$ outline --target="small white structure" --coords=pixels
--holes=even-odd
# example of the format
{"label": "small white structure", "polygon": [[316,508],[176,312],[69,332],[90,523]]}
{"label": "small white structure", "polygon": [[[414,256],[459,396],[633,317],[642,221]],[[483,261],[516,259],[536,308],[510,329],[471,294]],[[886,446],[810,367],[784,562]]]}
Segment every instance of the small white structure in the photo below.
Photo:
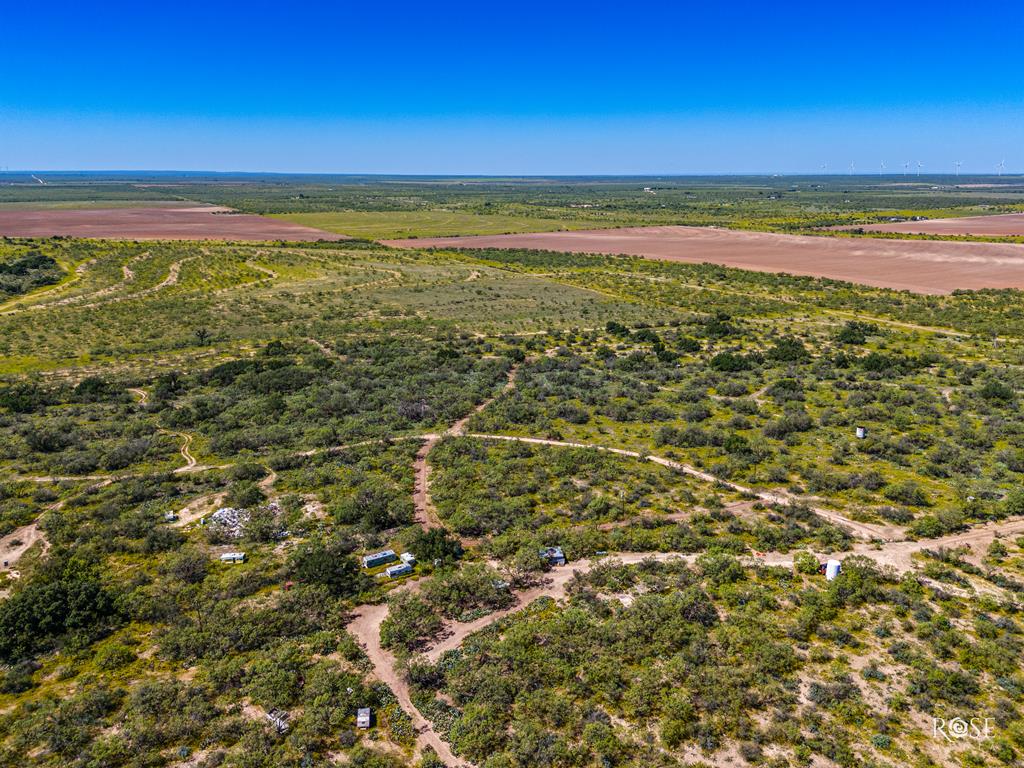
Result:
{"label": "small white structure", "polygon": [[540,557],[548,562],[552,566],[565,566],[567,561],[561,546],[544,547],[539,551]]}
{"label": "small white structure", "polygon": [[168,523],[172,523],[178,521],[178,514],[173,511],[169,511],[164,513],[164,521]]}
{"label": "small white structure", "polygon": [[857,439],[865,439],[867,432],[866,428],[862,426],[857,426],[855,432]]}
{"label": "small white structure", "polygon": [[372,719],[372,710],[369,708],[359,708],[357,711],[356,724],[357,728],[364,729],[368,729],[371,727]]}
{"label": "small white structure", "polygon": [[838,576],[841,571],[841,562],[834,559],[829,559],[826,564],[825,575],[827,581],[832,581]]}
{"label": "small white structure", "polygon": [[414,555],[410,552],[406,552],[399,555],[400,559],[402,562],[411,566],[416,564],[416,559]]}
{"label": "small white structure", "polygon": [[220,560],[225,563],[235,564],[236,563],[244,563],[246,559],[246,554],[243,552],[229,552],[221,555]]}
{"label": "small white structure", "polygon": [[385,573],[388,578],[395,578],[413,573],[413,567],[407,563],[401,563],[389,567],[385,569]]}
{"label": "small white structure", "polygon": [[275,708],[266,713],[267,718],[280,735],[288,731],[289,727],[288,721],[289,713]]}

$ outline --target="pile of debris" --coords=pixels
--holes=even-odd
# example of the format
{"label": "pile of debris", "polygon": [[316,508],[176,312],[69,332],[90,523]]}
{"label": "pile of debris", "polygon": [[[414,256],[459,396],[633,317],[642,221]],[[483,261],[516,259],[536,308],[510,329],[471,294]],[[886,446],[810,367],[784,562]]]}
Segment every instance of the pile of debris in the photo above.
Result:
{"label": "pile of debris", "polygon": [[229,507],[217,509],[205,523],[223,539],[241,539],[245,525],[249,522],[250,514],[248,510]]}
{"label": "pile of debris", "polygon": [[202,521],[207,530],[208,539],[213,543],[226,543],[245,538],[254,538],[259,541],[279,540],[288,537],[288,531],[281,530],[280,520],[281,512],[280,506],[274,501],[250,511],[243,508],[222,507]]}

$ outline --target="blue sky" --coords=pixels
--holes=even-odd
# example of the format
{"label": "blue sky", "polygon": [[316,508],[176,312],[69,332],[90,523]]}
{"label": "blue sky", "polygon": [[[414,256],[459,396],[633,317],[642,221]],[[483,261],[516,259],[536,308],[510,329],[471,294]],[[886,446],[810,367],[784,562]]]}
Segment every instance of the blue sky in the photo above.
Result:
{"label": "blue sky", "polygon": [[4,0],[2,29],[4,67],[0,77],[0,166],[21,169],[158,169],[415,173],[736,173],[848,171],[851,160],[858,171],[901,170],[904,161],[923,161],[926,171],[947,172],[961,159],[964,171],[991,172],[1003,157],[1009,170],[1024,170],[1024,15],[1018,3],[959,4],[930,2],[790,3],[437,3],[118,3],[15,3]]}

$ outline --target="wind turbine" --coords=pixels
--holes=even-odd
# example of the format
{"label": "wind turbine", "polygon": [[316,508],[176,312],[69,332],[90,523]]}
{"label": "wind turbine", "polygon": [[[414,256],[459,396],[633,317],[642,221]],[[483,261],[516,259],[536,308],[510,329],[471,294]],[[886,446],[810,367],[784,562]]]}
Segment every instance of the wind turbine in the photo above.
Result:
{"label": "wind turbine", "polygon": [[903,172],[904,177],[906,177],[910,166],[911,165],[910,161],[906,161],[903,166],[904,170],[904,174]]}
{"label": "wind turbine", "polygon": [[855,165],[854,161],[851,161],[850,166],[850,176],[854,175],[855,171]]}
{"label": "wind turbine", "polygon": [[997,167],[998,171],[998,175],[1001,176],[1003,171],[1005,170],[1005,158],[998,163]]}
{"label": "wind turbine", "polygon": [[886,164],[884,160],[880,162],[880,167],[879,176],[884,175],[885,169],[886,171]]}
{"label": "wind turbine", "polygon": [[822,168],[823,175],[827,175],[828,165],[827,161],[821,165],[821,170]]}
{"label": "wind turbine", "polygon": [[917,176],[920,177],[922,168],[923,168],[923,162],[918,160],[917,165]]}
{"label": "wind turbine", "polygon": [[955,173],[956,177],[959,177],[960,169],[962,165],[962,161],[955,161],[954,163],[955,169]]}

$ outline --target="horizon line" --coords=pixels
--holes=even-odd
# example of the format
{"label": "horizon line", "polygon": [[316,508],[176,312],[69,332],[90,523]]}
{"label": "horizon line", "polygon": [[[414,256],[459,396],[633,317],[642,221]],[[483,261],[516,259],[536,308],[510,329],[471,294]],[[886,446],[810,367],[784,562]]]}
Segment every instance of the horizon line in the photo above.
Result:
{"label": "horizon line", "polygon": [[518,173],[454,172],[424,173],[365,171],[297,171],[178,169],[139,169],[0,169],[0,176],[33,175],[127,175],[131,174],[241,176],[320,176],[406,178],[465,178],[482,179],[493,178],[506,179],[583,178],[733,178],[756,177],[776,178],[785,177],[867,179],[893,179],[982,177],[994,179],[1024,177],[1024,171],[981,172],[960,169],[960,172],[882,173],[875,172],[827,173],[804,171],[641,172],[619,173],[584,172],[580,173]]}

